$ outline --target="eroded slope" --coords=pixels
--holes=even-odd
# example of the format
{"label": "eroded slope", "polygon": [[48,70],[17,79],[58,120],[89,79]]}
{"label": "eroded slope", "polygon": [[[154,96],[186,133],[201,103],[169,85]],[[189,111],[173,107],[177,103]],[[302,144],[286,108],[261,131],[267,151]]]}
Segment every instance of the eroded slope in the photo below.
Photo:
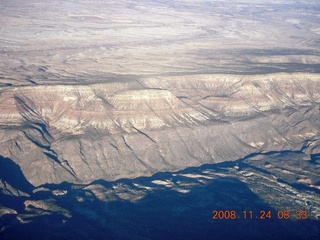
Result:
{"label": "eroded slope", "polygon": [[159,171],[171,171],[204,164],[240,159],[252,153],[287,150],[302,150],[307,153],[319,153],[319,113],[320,89],[319,74],[274,74],[243,76],[239,75],[194,75],[170,77],[146,78],[131,81],[86,85],[64,85],[12,87],[1,88],[1,140],[0,147],[2,156],[11,159],[18,164],[28,180],[35,185],[47,183],[74,182],[89,182],[99,179],[112,180],[152,174]]}

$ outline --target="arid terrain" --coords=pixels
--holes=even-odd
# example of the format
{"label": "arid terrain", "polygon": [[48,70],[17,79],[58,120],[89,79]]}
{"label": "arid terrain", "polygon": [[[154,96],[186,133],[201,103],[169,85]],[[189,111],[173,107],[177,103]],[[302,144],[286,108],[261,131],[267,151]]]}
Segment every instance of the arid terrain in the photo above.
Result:
{"label": "arid terrain", "polygon": [[[214,233],[225,239],[316,239],[320,236],[320,42],[320,4],[315,0],[302,1],[264,0],[205,1],[201,0],[151,1],[97,1],[93,0],[41,1],[2,0],[0,7],[0,239],[147,239],[211,239]],[[213,220],[213,210],[236,210],[239,217],[233,221],[229,219]],[[261,210],[271,210],[273,218],[263,220],[259,219]],[[244,219],[243,212],[252,210],[256,219]],[[287,220],[279,219],[279,211],[291,211]],[[307,212],[307,219],[296,219],[299,210]]]}

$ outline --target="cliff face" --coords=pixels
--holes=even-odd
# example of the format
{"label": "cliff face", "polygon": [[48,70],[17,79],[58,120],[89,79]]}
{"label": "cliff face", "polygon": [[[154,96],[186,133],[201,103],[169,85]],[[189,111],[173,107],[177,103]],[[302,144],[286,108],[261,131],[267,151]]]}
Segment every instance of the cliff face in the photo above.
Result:
{"label": "cliff face", "polygon": [[214,163],[239,159],[254,153],[273,151],[292,150],[315,154],[320,153],[319,142],[319,126],[320,80],[318,74],[298,74],[274,74],[243,76],[239,75],[195,75],[168,77],[142,78],[137,80],[86,85],[65,85],[6,87],[1,88],[0,151],[3,158],[9,158],[19,165],[27,180],[35,186],[47,183],[60,183],[64,181],[79,183],[88,183],[98,179],[113,180],[148,175],[161,171],[172,171],[191,166],[199,166],[206,163]]}

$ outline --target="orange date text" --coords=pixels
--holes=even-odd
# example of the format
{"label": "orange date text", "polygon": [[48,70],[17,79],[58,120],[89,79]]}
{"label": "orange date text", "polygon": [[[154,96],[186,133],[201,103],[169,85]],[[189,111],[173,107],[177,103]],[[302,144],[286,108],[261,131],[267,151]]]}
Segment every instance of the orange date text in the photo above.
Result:
{"label": "orange date text", "polygon": [[248,210],[239,211],[233,210],[213,210],[212,213],[212,219],[215,220],[226,220],[247,219],[256,219],[263,220],[274,219],[283,220],[292,219],[301,220],[305,220],[308,218],[308,214],[307,210],[294,210],[296,211],[282,210],[275,211],[267,210],[262,210],[258,211]]}

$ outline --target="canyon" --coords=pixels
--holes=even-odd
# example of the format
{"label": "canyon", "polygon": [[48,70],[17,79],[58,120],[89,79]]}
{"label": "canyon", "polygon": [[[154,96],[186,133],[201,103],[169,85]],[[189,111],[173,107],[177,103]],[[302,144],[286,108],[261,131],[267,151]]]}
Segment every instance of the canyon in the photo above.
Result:
{"label": "canyon", "polygon": [[97,179],[112,180],[142,176],[149,176],[159,171],[176,171],[187,167],[240,159],[251,154],[272,151],[302,151],[308,154],[319,154],[319,123],[320,83],[318,74],[271,74],[244,76],[238,75],[195,75],[168,77],[142,78],[132,81],[85,85],[64,85],[7,87],[1,94],[1,131],[2,139],[0,145],[2,157],[12,159],[21,169],[26,178],[32,185],[37,186],[47,183],[60,183],[65,181],[76,183],[89,183]]}
{"label": "canyon", "polygon": [[[2,0],[0,7],[0,239],[214,239],[320,239],[320,201],[320,48],[319,4],[317,0],[237,0],[229,1],[179,0],[171,1],[149,0],[123,0],[115,1],[93,0],[29,0]],[[214,211],[221,213],[234,212],[234,220],[221,215],[215,220]]]}

